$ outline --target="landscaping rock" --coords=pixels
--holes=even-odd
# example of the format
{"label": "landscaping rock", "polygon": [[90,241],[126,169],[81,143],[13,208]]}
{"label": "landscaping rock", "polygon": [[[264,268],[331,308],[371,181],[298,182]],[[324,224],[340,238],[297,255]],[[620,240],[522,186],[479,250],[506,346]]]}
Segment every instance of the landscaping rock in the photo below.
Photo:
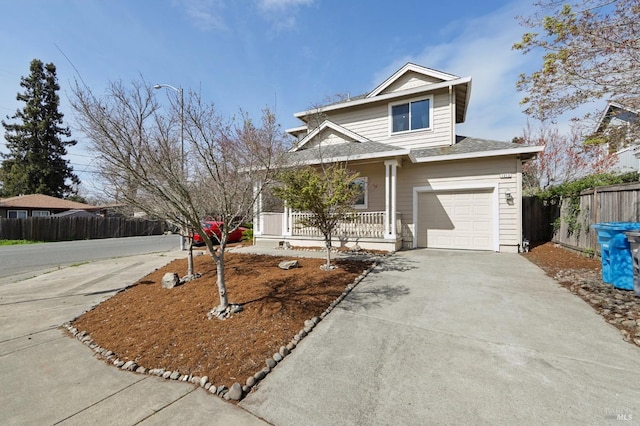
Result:
{"label": "landscaping rock", "polygon": [[171,373],[169,377],[172,380],[176,380],[180,377],[180,373],[177,371],[175,371]]}
{"label": "landscaping rock", "polygon": [[122,368],[122,369],[130,371],[135,371],[138,367],[137,363],[134,362],[134,361],[130,361],[124,364]]}
{"label": "landscaping rock", "polygon": [[276,362],[273,358],[267,358],[266,360],[266,364],[270,369],[275,367],[277,363]]}
{"label": "landscaping rock", "polygon": [[287,356],[290,352],[290,351],[287,347],[283,346],[281,346],[279,350],[279,352],[283,357]]}
{"label": "landscaping rock", "polygon": [[216,395],[220,396],[224,394],[228,391],[228,388],[226,386],[222,385],[220,386],[218,386],[216,391]]}
{"label": "landscaping rock", "polygon": [[200,386],[203,387],[207,384],[209,380],[208,376],[204,376],[200,378],[199,383]]}
{"label": "landscaping rock", "polygon": [[241,399],[242,395],[242,387],[238,382],[234,383],[226,394],[230,400],[238,401]]}
{"label": "landscaping rock", "polygon": [[263,380],[266,375],[266,373],[262,370],[254,374],[254,378],[257,380]]}
{"label": "landscaping rock", "polygon": [[283,360],[283,356],[279,353],[274,353],[274,355],[272,357],[275,362],[279,362]]}
{"label": "landscaping rock", "polygon": [[256,378],[253,376],[249,376],[246,381],[246,385],[250,387],[254,386],[256,382]]}
{"label": "landscaping rock", "polygon": [[281,269],[286,270],[290,270],[288,269],[299,267],[299,264],[297,260],[290,260],[286,261],[281,261],[278,266]]}
{"label": "landscaping rock", "polygon": [[179,284],[180,280],[177,273],[167,273],[163,276],[162,281],[162,288],[166,288],[169,289],[173,288],[177,285]]}

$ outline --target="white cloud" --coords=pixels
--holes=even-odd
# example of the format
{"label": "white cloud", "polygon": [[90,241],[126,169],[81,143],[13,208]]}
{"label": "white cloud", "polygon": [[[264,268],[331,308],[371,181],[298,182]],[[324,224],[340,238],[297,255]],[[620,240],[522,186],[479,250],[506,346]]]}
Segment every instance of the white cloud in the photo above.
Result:
{"label": "white cloud", "polygon": [[258,0],[258,5],[263,9],[269,10],[276,9],[284,9],[289,7],[302,6],[310,5],[314,0]]}
{"label": "white cloud", "polygon": [[173,5],[183,8],[185,13],[195,27],[204,30],[227,30],[228,26],[222,16],[221,12],[224,8],[224,4],[222,0],[173,0]]}
{"label": "white cloud", "polygon": [[297,22],[296,17],[297,10],[302,6],[308,6],[312,4],[314,0],[257,0],[257,6],[263,17],[265,19],[270,22],[273,28],[277,31],[289,30],[295,27]]}
{"label": "white cloud", "polygon": [[524,12],[514,5],[508,6],[486,15],[468,20],[455,22],[447,27],[448,42],[426,46],[415,55],[398,59],[376,75],[378,83],[407,62],[413,62],[431,68],[465,77],[472,77],[472,87],[466,122],[458,126],[458,133],[469,136],[508,141],[521,134],[528,118],[523,113],[518,101],[525,95],[516,90],[515,84],[520,73],[529,71],[537,65],[532,55],[524,56],[520,51],[514,51],[510,48],[521,36],[524,30],[514,17]]}

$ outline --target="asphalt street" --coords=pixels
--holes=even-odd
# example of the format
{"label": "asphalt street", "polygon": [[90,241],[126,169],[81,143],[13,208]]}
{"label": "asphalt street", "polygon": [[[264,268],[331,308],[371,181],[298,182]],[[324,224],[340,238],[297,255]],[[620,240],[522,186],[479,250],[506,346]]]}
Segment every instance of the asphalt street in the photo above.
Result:
{"label": "asphalt street", "polygon": [[179,235],[161,235],[159,236],[150,236],[56,242],[9,246],[0,246],[0,285],[9,282],[14,282],[39,275],[43,273],[82,263],[105,259],[176,250],[179,246]]}

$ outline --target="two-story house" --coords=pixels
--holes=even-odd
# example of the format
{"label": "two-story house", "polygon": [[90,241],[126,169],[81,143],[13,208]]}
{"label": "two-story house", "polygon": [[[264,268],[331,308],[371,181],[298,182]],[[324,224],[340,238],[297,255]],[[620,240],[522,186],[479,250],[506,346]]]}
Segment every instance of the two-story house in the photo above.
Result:
{"label": "two-story house", "polygon": [[[359,172],[363,195],[355,206],[358,212],[356,219],[341,225],[334,238],[334,245],[393,250],[419,247],[517,252],[522,241],[521,204],[522,164],[544,148],[539,146],[528,146],[461,136],[456,133],[456,125],[465,121],[471,89],[471,78],[457,76],[408,63],[368,94],[294,114],[303,124],[287,131],[298,139],[296,145],[287,155],[292,164],[318,165],[323,163],[348,162],[349,169]],[[280,212],[264,212],[258,202],[254,224],[256,243],[286,241],[295,246],[321,246],[321,239],[316,230],[299,227],[296,220],[306,213],[289,211],[286,207]]]}
{"label": "two-story house", "polygon": [[640,142],[638,139],[638,118],[640,114],[638,107],[640,100],[636,98],[632,98],[626,99],[623,98],[609,101],[598,122],[594,135],[599,136],[605,139],[609,150],[614,152],[616,157],[616,162],[611,171],[615,173],[640,172]]}

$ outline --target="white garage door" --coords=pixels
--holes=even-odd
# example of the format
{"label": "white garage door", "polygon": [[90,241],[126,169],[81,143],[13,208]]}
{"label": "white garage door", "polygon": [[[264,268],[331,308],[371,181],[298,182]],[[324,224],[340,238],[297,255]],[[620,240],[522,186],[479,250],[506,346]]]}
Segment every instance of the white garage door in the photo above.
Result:
{"label": "white garage door", "polygon": [[482,191],[448,192],[426,192],[418,194],[418,247],[479,250],[493,250],[493,226],[492,207],[493,193],[491,189]]}

